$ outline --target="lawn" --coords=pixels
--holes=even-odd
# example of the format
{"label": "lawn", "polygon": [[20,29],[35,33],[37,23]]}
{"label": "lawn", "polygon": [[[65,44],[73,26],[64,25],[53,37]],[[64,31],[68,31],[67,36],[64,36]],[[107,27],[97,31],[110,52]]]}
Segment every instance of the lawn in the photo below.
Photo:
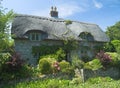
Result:
{"label": "lawn", "polygon": [[34,80],[25,82],[26,81],[12,84],[6,84],[3,86],[1,87],[4,88],[119,88],[120,86],[120,80],[109,80],[107,79],[106,81],[106,78],[94,78],[91,80],[89,80],[84,83],[75,84],[75,83],[73,84],[71,80],[64,80],[54,79],[50,79],[40,80],[42,79],[38,80]]}

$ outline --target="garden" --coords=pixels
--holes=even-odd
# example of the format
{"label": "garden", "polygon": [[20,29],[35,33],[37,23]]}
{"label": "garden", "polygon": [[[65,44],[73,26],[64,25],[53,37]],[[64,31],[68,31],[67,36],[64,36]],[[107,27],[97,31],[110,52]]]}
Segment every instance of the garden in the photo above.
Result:
{"label": "garden", "polygon": [[[5,88],[52,88],[78,88],[92,88],[94,87],[99,88],[103,87],[104,88],[118,88],[119,86],[120,80],[119,82],[120,75],[119,77],[120,61],[119,50],[120,44],[118,40],[114,40],[112,41],[115,51],[116,52],[105,52],[107,49],[104,44],[104,47],[106,48],[101,48],[101,49],[92,60],[85,61],[81,59],[77,56],[74,56],[74,60],[73,60],[70,62],[66,60],[66,53],[64,52],[70,52],[68,51],[77,47],[71,46],[77,44],[75,41],[71,43],[72,42],[68,43],[70,42],[65,43],[65,46],[70,46],[74,48],[69,48],[57,46],[56,47],[54,51],[53,49],[54,46],[41,46],[38,48],[43,48],[43,53],[42,51],[41,56],[38,60],[38,62],[36,66],[32,66],[28,64],[27,63],[27,62],[22,59],[20,54],[14,50],[13,51],[12,46],[7,46],[9,47],[7,52],[4,52],[0,53],[0,87]],[[113,71],[115,70],[109,70],[111,71],[107,74],[109,75],[98,75],[97,71],[106,71],[111,68],[115,68],[118,69],[118,73],[117,77],[112,77],[116,72]],[[90,75],[89,77],[86,77],[85,74]],[[88,74],[89,72],[90,74],[92,70],[92,75]],[[110,77],[109,73],[113,74]],[[87,71],[86,74],[84,70],[88,70]],[[51,47],[52,49],[53,51],[51,51]],[[46,51],[47,49],[47,53],[46,55]],[[84,71],[83,73],[80,72]],[[36,51],[35,48],[34,51]]]}
{"label": "garden", "polygon": [[[110,42],[106,43],[100,48],[96,54],[96,56],[91,60],[85,61],[77,56],[74,56],[72,61],[68,61],[66,57],[69,52],[79,47],[77,46],[78,42],[73,39],[69,38],[68,40],[64,40],[63,43],[64,44],[61,48],[61,46],[45,46],[45,45],[37,47],[32,47],[33,54],[39,52],[40,56],[38,59],[36,66],[32,66],[27,63],[28,62],[22,59],[20,53],[16,52],[14,49],[14,41],[11,37],[15,35],[10,35],[6,33],[10,28],[9,22],[10,23],[11,22],[15,15],[13,11],[10,11],[6,13],[4,10],[4,8],[0,7],[0,59],[0,88],[94,88],[92,87],[99,88],[119,88],[120,84],[120,32],[120,22],[118,22],[114,25],[110,27],[108,27],[106,33],[110,38]],[[71,24],[71,21],[66,21],[66,25]],[[113,70],[107,71],[112,68],[113,68],[117,69],[117,72]],[[106,72],[108,73],[100,73],[99,75],[99,72]],[[43,51],[41,53],[39,49]],[[106,74],[107,75],[100,75],[102,74]],[[116,72],[117,74],[115,75]]]}

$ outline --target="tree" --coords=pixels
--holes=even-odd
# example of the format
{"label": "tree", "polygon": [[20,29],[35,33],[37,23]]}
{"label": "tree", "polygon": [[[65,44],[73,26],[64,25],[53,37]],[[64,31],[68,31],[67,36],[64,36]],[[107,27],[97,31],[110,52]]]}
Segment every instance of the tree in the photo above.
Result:
{"label": "tree", "polygon": [[12,46],[13,41],[14,40],[10,39],[10,33],[9,35],[10,27],[10,23],[12,20],[14,16],[14,14],[12,10],[11,10],[7,12],[4,11],[6,10],[2,7],[1,3],[1,0],[0,1],[0,52],[7,50],[8,48]]}
{"label": "tree", "polygon": [[118,54],[120,54],[120,40],[114,40],[110,42],[114,45],[114,46]]}
{"label": "tree", "polygon": [[106,33],[109,37],[110,38],[110,42],[106,43],[104,49],[106,52],[116,52],[117,51],[115,47],[115,45],[113,45],[112,41],[115,40],[120,40],[120,21],[118,22],[117,22],[112,26],[108,27]]}
{"label": "tree", "polygon": [[115,25],[114,23],[114,25],[107,28],[106,34],[109,36],[110,40],[120,40],[120,20],[118,23],[117,21]]}

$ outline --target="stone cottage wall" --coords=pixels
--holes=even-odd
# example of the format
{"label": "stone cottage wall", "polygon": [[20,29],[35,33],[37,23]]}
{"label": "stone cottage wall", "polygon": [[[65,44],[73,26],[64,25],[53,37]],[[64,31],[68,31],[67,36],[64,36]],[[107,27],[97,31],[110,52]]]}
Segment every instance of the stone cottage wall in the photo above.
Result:
{"label": "stone cottage wall", "polygon": [[[71,51],[71,57],[69,57],[73,60],[75,59],[73,58],[77,56],[81,59],[84,59],[85,58],[91,60],[94,59],[95,55],[96,55],[96,51],[94,47],[97,46],[102,46],[100,45],[104,43],[96,42],[79,42],[79,48],[78,46],[77,50],[75,50]],[[83,57],[84,57],[84,58],[83,58]]]}
{"label": "stone cottage wall", "polygon": [[36,60],[37,59],[33,57],[32,53],[31,49],[32,51],[32,46],[39,46],[40,44],[40,42],[33,42],[26,40],[15,40],[15,49],[19,54],[20,52],[20,54],[22,58],[22,59],[26,60],[29,64],[34,64]]}
{"label": "stone cottage wall", "polygon": [[[28,60],[26,61],[30,64],[36,64],[36,62],[38,58],[34,57],[32,53],[32,46],[40,46],[41,44],[48,45],[60,45],[63,43],[60,41],[47,40],[45,41],[32,41],[25,39],[27,40],[21,39],[15,39],[15,50],[20,53],[23,59]],[[78,56],[82,59],[81,55],[82,57],[81,51],[82,51],[86,50],[87,52],[86,52],[84,56],[88,56],[87,55],[92,59],[94,58],[92,57],[96,54],[94,54],[94,49],[92,48],[96,45],[99,45],[97,43],[93,42],[80,42],[78,49],[73,51],[70,53],[70,57],[69,58],[68,57],[69,61],[74,60],[74,58],[73,60],[74,56]],[[87,50],[85,48],[84,50],[83,46],[87,46],[89,48]]]}
{"label": "stone cottage wall", "polygon": [[26,60],[28,63],[32,65],[32,64],[35,65],[38,58],[34,57],[32,53],[32,46],[40,46],[42,44],[52,45],[56,45],[59,44],[57,45],[61,44],[61,43],[57,41],[53,42],[55,41],[34,41],[24,40],[16,39],[15,42],[15,50],[19,53],[21,54],[22,59]]}

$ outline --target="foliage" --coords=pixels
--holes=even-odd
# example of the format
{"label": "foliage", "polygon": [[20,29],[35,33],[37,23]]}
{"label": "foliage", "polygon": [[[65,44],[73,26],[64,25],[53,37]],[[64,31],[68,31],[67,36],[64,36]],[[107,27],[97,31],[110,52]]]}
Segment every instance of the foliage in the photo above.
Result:
{"label": "foliage", "polygon": [[[57,57],[55,54],[51,54],[49,55],[41,56],[40,59],[44,59],[48,60],[51,64],[55,62]],[[40,60],[39,59],[39,61],[40,61]]]}
{"label": "foliage", "polygon": [[48,62],[50,61],[44,58],[42,59],[40,59],[39,62],[39,68],[41,73],[44,74],[48,74],[52,73],[52,66],[50,62]]}
{"label": "foliage", "polygon": [[109,54],[112,60],[110,64],[110,65],[115,67],[120,68],[120,59],[118,53],[113,52],[115,53],[111,52],[107,52],[107,54]]}
{"label": "foliage", "polygon": [[79,69],[77,68],[73,71],[75,71],[75,76],[70,83],[74,85],[76,85],[77,83],[77,85],[84,82],[84,80],[80,73],[81,72],[79,71],[84,69]]}
{"label": "foliage", "polygon": [[78,46],[78,42],[73,38],[69,38],[71,37],[64,39],[63,40],[63,45],[59,46],[61,45],[49,45],[51,46],[47,45],[33,46],[32,49],[32,54],[34,55],[38,55],[39,53],[40,58],[47,55],[52,55],[57,61],[61,61],[67,59],[64,57],[66,57],[69,52],[70,54],[70,51],[76,49]]}
{"label": "foliage", "polygon": [[60,63],[55,61],[53,64],[53,73],[56,73],[60,71],[61,69],[59,65],[59,64]]}
{"label": "foliage", "polygon": [[[7,70],[8,68],[4,68],[3,72],[1,73],[0,78],[4,81],[9,81],[15,79],[13,80],[18,79],[20,79],[30,77],[33,75],[33,70],[30,68],[32,67],[30,67],[26,64],[24,65],[20,68],[19,69],[19,70],[15,72],[13,71],[9,71]],[[9,69],[10,69],[11,68],[9,68]]]}
{"label": "foliage", "polygon": [[64,60],[66,55],[63,49],[64,48],[59,47],[61,46],[56,46],[52,45],[50,46],[44,45],[40,45],[42,46],[36,46],[32,47],[32,52],[35,56],[36,53],[39,53],[40,58],[47,57],[51,56],[49,57],[54,58],[58,61]]}
{"label": "foliage", "polygon": [[[19,78],[27,77],[31,75],[32,75],[32,69],[30,69],[28,65],[26,65],[24,61],[21,59],[20,54],[19,54],[15,52],[16,53],[13,53],[10,57],[9,55],[9,59],[8,59],[3,63],[2,68],[0,74],[1,74],[0,77],[2,80],[9,80]],[[8,56],[5,57],[8,58]]]}
{"label": "foliage", "polygon": [[57,58],[56,58],[58,62],[59,60],[59,62],[66,59],[65,58],[66,55],[63,49],[61,47],[56,53]]}
{"label": "foliage", "polygon": [[11,53],[0,53],[0,73],[2,69],[4,64],[9,60],[10,54]]}
{"label": "foliage", "polygon": [[84,67],[84,62],[81,60],[80,60],[78,56],[74,56],[72,62],[72,66],[75,68],[79,68],[80,69]]}
{"label": "foliage", "polygon": [[68,39],[64,39],[63,42],[63,49],[66,53],[66,54],[70,52],[72,50],[74,50],[78,48],[78,43],[74,38],[70,37]]}
{"label": "foliage", "polygon": [[[8,86],[7,84],[2,87],[2,88],[67,88],[69,85],[69,81],[71,80],[66,80],[52,79],[48,79],[44,80],[40,80],[28,81],[30,82],[27,81],[21,82],[15,85],[10,85]],[[7,87],[5,87],[5,86],[6,86]]]}
{"label": "foliage", "polygon": [[88,80],[88,81],[84,83],[80,83],[76,85],[77,84],[73,84],[69,83],[71,82],[70,80],[66,80],[52,79],[40,80],[36,80],[28,81],[26,80],[22,82],[11,84],[6,83],[6,84],[2,86],[0,84],[1,88],[49,88],[49,86],[53,88],[56,88],[57,85],[57,88],[119,88],[120,84],[120,80],[114,80],[108,77],[97,77],[99,78],[94,78],[90,80]]}
{"label": "foliage", "polygon": [[94,78],[90,78],[86,81],[92,84],[98,84],[104,82],[112,82],[114,80],[112,78],[108,77],[98,77]]}
{"label": "foliage", "polygon": [[[0,6],[0,52],[5,51],[10,47],[12,46],[13,42],[14,41],[9,39],[10,37],[9,33],[8,35],[10,27],[10,23],[14,17],[14,14],[12,10],[8,12],[7,11],[6,13],[4,8]],[[0,4],[1,6],[1,2]]]}
{"label": "foliage", "polygon": [[52,46],[46,45],[42,45],[38,46],[33,46],[32,48],[32,52],[35,56],[36,53],[39,53],[39,56],[43,56],[51,54],[55,54],[58,49],[59,51],[60,46],[56,45],[50,45]]}
{"label": "foliage", "polygon": [[104,49],[102,49],[106,52],[116,52],[116,50],[114,46],[111,42],[112,41],[105,43],[104,45]]}
{"label": "foliage", "polygon": [[66,86],[69,82],[70,81],[66,81],[53,79],[49,81],[46,88],[59,88],[64,87],[64,86],[66,82]]}
{"label": "foliage", "polygon": [[[11,50],[11,49],[14,44],[14,40],[12,39],[7,38],[9,37],[4,37],[4,38],[0,38],[0,46],[1,44],[0,48],[0,52],[6,52],[7,50],[7,52]],[[1,37],[1,34],[0,36]]]}
{"label": "foliage", "polygon": [[60,62],[59,65],[61,69],[61,71],[64,75],[65,74],[73,76],[74,74],[74,69],[71,65],[70,67],[70,63],[66,61],[64,61],[64,60]]}
{"label": "foliage", "polygon": [[110,65],[110,63],[112,60],[109,54],[108,54],[103,51],[99,51],[101,52],[97,53],[96,57],[100,60],[103,66],[105,67],[109,65]]}
{"label": "foliage", "polygon": [[90,61],[90,57],[88,55],[84,55],[83,57],[82,55],[82,61],[85,62],[85,63]]}
{"label": "foliage", "polygon": [[65,24],[67,25],[72,24],[72,21],[70,20],[65,20]]}
{"label": "foliage", "polygon": [[120,54],[120,40],[115,40],[111,41],[115,48],[118,54]]}
{"label": "foliage", "polygon": [[[63,49],[61,48],[59,48],[54,54],[50,54],[43,56],[40,57],[40,59],[43,58],[51,58],[60,62],[60,61],[65,60],[65,57],[66,55]],[[51,51],[52,51],[52,50],[51,49]]]}
{"label": "foliage", "polygon": [[77,85],[83,82],[81,78],[82,77],[75,77],[75,79],[74,77],[70,83],[70,84],[74,85]]}
{"label": "foliage", "polygon": [[14,72],[18,71],[19,71],[19,70],[24,64],[24,60],[22,59],[21,58],[20,54],[16,52],[14,52],[11,56],[9,61],[6,62],[7,67],[8,69],[6,70],[11,72],[16,71]]}
{"label": "foliage", "polygon": [[118,23],[117,21],[115,25],[114,23],[114,25],[107,28],[106,34],[109,36],[110,40],[120,40],[120,20]]}
{"label": "foliage", "polygon": [[102,66],[102,65],[99,59],[93,59],[93,60],[86,63],[85,62],[84,68],[94,70],[92,71],[97,70],[103,67]]}
{"label": "foliage", "polygon": [[101,45],[95,45],[94,48],[95,53],[97,53],[101,51],[102,50],[104,50],[104,44],[99,44]]}
{"label": "foliage", "polygon": [[70,66],[70,63],[66,61],[62,60],[64,61],[62,61],[59,63],[61,70],[63,73],[67,71],[67,70]]}
{"label": "foliage", "polygon": [[[115,52],[116,51],[116,47],[115,47],[116,45],[113,44],[118,42],[116,40],[120,40],[120,21],[119,22],[116,22],[116,24],[113,25],[114,25],[107,28],[106,34],[108,35],[111,41],[109,43],[107,43],[107,45],[105,45],[105,51],[107,51],[107,52]],[[114,41],[114,43],[111,42]],[[115,41],[114,40],[115,40]],[[119,49],[120,50],[120,49]],[[108,51],[109,50],[109,51]]]}

